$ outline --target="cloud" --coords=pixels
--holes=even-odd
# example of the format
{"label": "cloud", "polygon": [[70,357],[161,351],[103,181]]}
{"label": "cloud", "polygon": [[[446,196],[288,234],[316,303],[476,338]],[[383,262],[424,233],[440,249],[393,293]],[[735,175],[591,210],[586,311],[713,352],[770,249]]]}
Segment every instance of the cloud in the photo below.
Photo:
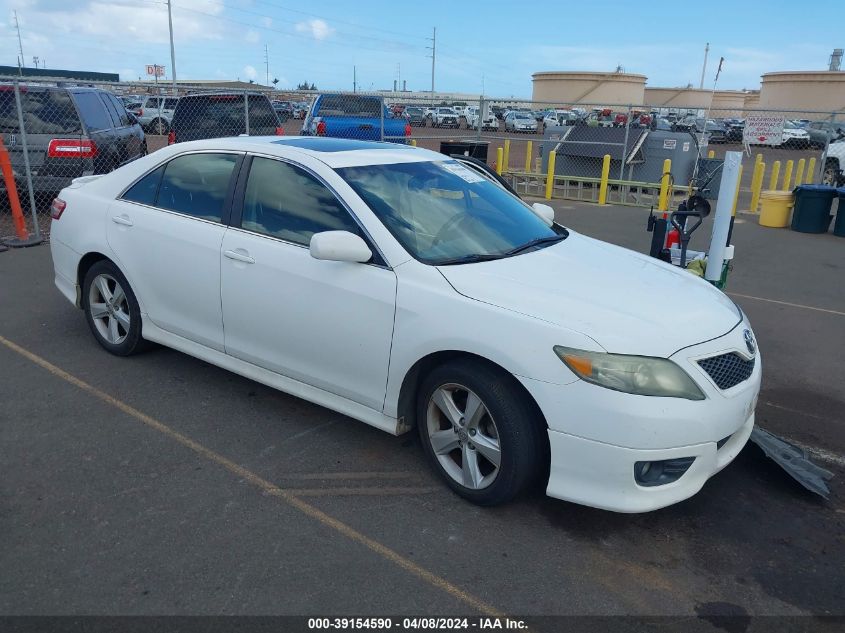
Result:
{"label": "cloud", "polygon": [[334,28],[329,26],[326,22],[320,19],[313,19],[303,22],[297,23],[295,28],[297,32],[306,33],[310,33],[313,38],[319,41],[327,39],[335,32]]}
{"label": "cloud", "polygon": [[247,79],[255,79],[257,75],[257,71],[252,65],[248,65],[243,68],[243,72]]}
{"label": "cloud", "polygon": [[247,33],[245,38],[247,42],[252,43],[256,43],[260,41],[260,36],[258,32],[251,30],[250,29]]}
{"label": "cloud", "polygon": [[260,25],[265,28],[271,28],[273,24],[273,22],[272,18],[268,17],[262,17],[259,21]]}

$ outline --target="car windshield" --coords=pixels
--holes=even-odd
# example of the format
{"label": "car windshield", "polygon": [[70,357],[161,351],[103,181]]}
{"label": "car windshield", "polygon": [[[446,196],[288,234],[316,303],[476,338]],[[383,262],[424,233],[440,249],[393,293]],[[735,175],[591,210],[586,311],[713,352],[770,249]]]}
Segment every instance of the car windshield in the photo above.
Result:
{"label": "car windshield", "polygon": [[532,116],[526,113],[515,113],[514,118],[519,119],[529,119],[533,118]]}
{"label": "car windshield", "polygon": [[[320,114],[324,116],[339,117],[374,118],[380,117],[381,100],[376,97],[368,97],[344,95],[324,95],[320,102]],[[306,107],[306,104],[300,104],[300,107]]]}
{"label": "car windshield", "polygon": [[525,204],[496,184],[455,161],[448,160],[351,167],[336,169],[340,175],[368,205],[387,228],[413,257],[427,264],[442,265],[499,258],[515,254],[514,250],[538,240],[549,243],[562,239],[568,234],[558,226],[549,227]]}

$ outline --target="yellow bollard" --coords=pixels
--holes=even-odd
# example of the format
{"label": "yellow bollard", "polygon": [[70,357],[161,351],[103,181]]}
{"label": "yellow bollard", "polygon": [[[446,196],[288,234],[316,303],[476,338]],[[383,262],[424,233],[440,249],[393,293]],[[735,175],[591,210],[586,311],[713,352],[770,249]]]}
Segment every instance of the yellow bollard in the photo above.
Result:
{"label": "yellow bollard", "polygon": [[708,151],[707,157],[708,159],[712,159],[715,158],[715,151],[711,149],[711,150]]}
{"label": "yellow bollard", "polygon": [[417,146],[417,142],[416,139],[411,139],[410,144],[415,147]]}
{"label": "yellow bollard", "polygon": [[525,172],[531,172],[531,159],[533,151],[533,142],[529,140],[526,145],[525,166]]}
{"label": "yellow bollard", "polygon": [[791,189],[792,175],[794,163],[793,160],[787,160],[784,176],[782,191],[790,191]]}
{"label": "yellow bollard", "polygon": [[546,177],[546,181],[545,198],[549,201],[552,197],[554,182],[556,151],[550,151],[548,159],[548,165]]}
{"label": "yellow bollard", "polygon": [[740,165],[738,171],[737,186],[735,194],[733,201],[732,210],[732,216],[735,216],[737,207],[739,191],[740,191],[740,186],[742,179],[743,165]]}
{"label": "yellow bollard", "polygon": [[768,190],[776,190],[780,173],[781,163],[780,161],[774,161],[771,176],[769,182]]}
{"label": "yellow bollard", "polygon": [[669,202],[669,189],[671,169],[671,159],[665,159],[663,165],[660,190],[658,202],[658,211],[665,212],[668,210]]}
{"label": "yellow bollard", "polygon": [[805,163],[805,158],[800,158],[797,164],[797,167],[794,184],[795,187],[799,186],[803,183]]}
{"label": "yellow bollard", "polygon": [[500,146],[497,150],[496,172],[498,175],[502,175],[503,155],[503,150]]}
{"label": "yellow bollard", "polygon": [[815,177],[816,157],[811,157],[808,163],[806,175],[806,180],[808,184],[813,184]]}
{"label": "yellow bollard", "polygon": [[600,185],[598,201],[598,205],[604,205],[606,204],[611,156],[607,154],[605,154],[603,160]]}
{"label": "yellow bollard", "polygon": [[509,169],[509,160],[510,144],[510,140],[506,139],[504,142],[504,147],[503,164],[502,171],[506,173]]}
{"label": "yellow bollard", "polygon": [[751,193],[750,212],[757,214],[764,176],[765,170],[765,163],[758,161],[755,164],[751,184]]}

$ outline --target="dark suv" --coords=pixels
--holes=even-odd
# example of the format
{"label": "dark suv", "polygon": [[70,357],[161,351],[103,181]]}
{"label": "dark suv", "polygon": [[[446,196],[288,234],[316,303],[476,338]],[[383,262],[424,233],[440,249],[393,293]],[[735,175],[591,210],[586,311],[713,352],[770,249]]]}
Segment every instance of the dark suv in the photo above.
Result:
{"label": "dark suv", "polygon": [[215,93],[190,94],[181,98],[174,111],[169,139],[169,144],[195,140],[243,135],[265,136],[270,135],[282,135],[284,131],[274,110],[266,95],[255,93],[248,93],[248,99],[245,108],[245,94],[241,92],[219,92]]}
{"label": "dark suv", "polygon": [[[52,195],[68,185],[73,178],[89,175],[106,173],[145,154],[147,150],[143,131],[134,116],[125,109],[123,102],[107,91],[92,88],[31,86],[23,85],[19,90],[34,192]],[[0,133],[10,156],[19,192],[26,189],[23,143],[13,85],[0,85]],[[5,198],[5,188],[0,182],[1,195]]]}

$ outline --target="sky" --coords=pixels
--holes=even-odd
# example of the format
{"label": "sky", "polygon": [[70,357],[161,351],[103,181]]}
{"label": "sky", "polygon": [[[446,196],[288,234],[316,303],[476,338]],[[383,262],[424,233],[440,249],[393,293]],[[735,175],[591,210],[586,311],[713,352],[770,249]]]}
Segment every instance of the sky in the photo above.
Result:
{"label": "sky", "polygon": [[[761,73],[782,70],[826,70],[831,50],[845,47],[845,33],[838,27],[825,28],[825,15],[842,16],[841,0],[815,0],[803,15],[803,5],[779,0],[711,1],[704,4],[656,0],[649,2],[526,2],[410,0],[322,0],[318,2],[284,0],[172,0],[177,79],[238,79],[266,83],[265,44],[268,52],[269,79],[278,78],[278,88],[292,88],[305,80],[324,90],[352,90],[354,67],[359,90],[391,89],[397,77],[411,90],[431,90],[431,39],[436,26],[435,90],[503,97],[531,97],[531,73],[552,70],[614,71],[620,65],[626,72],[646,74],[649,86],[699,85],[705,42],[711,45],[705,87],[712,88],[719,57],[726,58],[717,85],[719,89],[759,89]],[[25,62],[30,68],[36,55],[46,67],[119,73],[123,81],[145,77],[146,64],[162,64],[172,76],[166,0],[0,0],[0,64],[17,65],[18,43],[13,11],[17,11]]]}

